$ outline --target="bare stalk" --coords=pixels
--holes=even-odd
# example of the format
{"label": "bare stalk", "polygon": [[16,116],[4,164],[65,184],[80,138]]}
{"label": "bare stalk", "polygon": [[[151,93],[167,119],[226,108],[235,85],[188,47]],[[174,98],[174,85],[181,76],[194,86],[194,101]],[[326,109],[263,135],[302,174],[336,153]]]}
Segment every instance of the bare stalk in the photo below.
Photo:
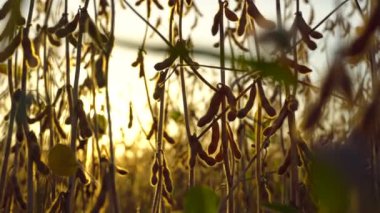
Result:
{"label": "bare stalk", "polygon": [[111,114],[111,110],[109,94],[109,83],[108,79],[109,73],[109,59],[113,48],[114,42],[115,36],[114,38],[115,18],[115,5],[114,0],[111,0],[111,21],[110,38],[107,49],[106,58],[106,67],[105,71],[106,87],[106,102],[107,114],[108,128],[109,136],[110,166],[111,191],[111,195],[110,200],[114,205],[114,212],[116,213],[120,212],[120,208],[116,190],[115,175],[115,161],[114,148],[112,130]]}
{"label": "bare stalk", "polygon": [[165,97],[165,83],[163,83],[162,86],[162,91],[160,95],[160,103],[159,118],[157,130],[157,140],[156,155],[158,162],[159,169],[158,172],[158,183],[156,189],[155,197],[152,212],[154,213],[159,212],[160,208],[160,205],[162,196],[161,196],[163,188],[163,180],[162,182],[163,177],[162,173],[163,157],[162,155],[163,151],[163,133],[164,117]]}
{"label": "bare stalk", "polygon": [[262,134],[261,136],[262,130],[261,132],[262,126],[261,128],[262,118],[262,107],[260,102],[257,107],[257,115],[256,113],[258,123],[256,126],[256,154],[257,158],[256,163],[256,197],[257,207],[256,212],[260,213],[261,211],[261,207],[262,203],[261,200],[261,189],[262,191],[261,184],[261,140]]}
{"label": "bare stalk", "polygon": [[[27,67],[25,55],[22,62],[22,72],[21,93],[22,91],[21,98],[21,108],[19,111],[22,122],[23,128],[26,136],[29,132],[29,129],[28,124],[26,121],[26,99],[27,77]],[[33,182],[34,178],[33,173],[33,161],[31,155],[31,151],[28,147],[27,175],[27,192],[28,196],[27,205],[27,211],[28,213],[32,213],[33,212],[34,200],[34,189]],[[28,36],[29,32],[29,28],[30,28],[33,15],[34,5],[34,0],[31,0],[29,6],[28,16],[26,24],[26,28],[24,30],[24,36]]]}
{"label": "bare stalk", "polygon": [[[228,142],[227,129],[226,106],[226,101],[224,98],[221,105],[222,110],[221,125],[221,135],[223,154],[224,169],[227,182],[228,189],[227,190],[227,195],[232,189],[233,181],[230,169],[230,166],[228,154]],[[224,86],[226,84],[225,69],[224,71],[225,63],[225,55],[224,42],[225,38],[224,29],[224,1],[219,0],[220,22],[219,29],[220,35],[219,39],[220,47],[220,62],[221,78],[221,82]],[[233,192],[228,199],[228,212],[234,212],[234,205]]]}
{"label": "bare stalk", "polygon": [[0,204],[3,205],[4,187],[5,186],[8,163],[10,152],[10,148],[12,140],[13,130],[15,120],[16,108],[17,107],[13,97],[13,91],[12,70],[12,61],[10,58],[8,61],[8,85],[11,102],[11,106],[8,130],[4,150],[4,154],[2,162],[0,181]]}
{"label": "bare stalk", "polygon": [[[90,0],[86,0],[84,8],[79,11],[79,24],[78,41],[77,46],[76,65],[74,81],[73,94],[72,112],[70,113],[71,129],[71,140],[70,145],[72,150],[75,152],[76,148],[77,131],[78,121],[78,106],[79,96],[78,92],[79,86],[79,81],[81,61],[81,50],[84,28],[84,24],[82,20],[83,13],[87,8],[89,1]],[[75,178],[73,175],[69,180],[69,195],[67,201],[67,209],[70,213],[74,211],[75,201]],[[70,82],[70,79],[66,80]]]}
{"label": "bare stalk", "polygon": [[[186,135],[189,142],[190,143],[191,132],[190,127],[190,121],[189,117],[188,112],[186,89],[186,83],[184,75],[184,71],[183,66],[180,66],[181,89],[184,111],[185,125],[186,131]],[[183,8],[184,4],[183,0],[181,0],[180,3],[179,25],[179,38],[181,42],[183,39],[182,28]],[[195,183],[194,172],[194,168],[190,167],[189,174],[189,187],[193,187]],[[180,65],[184,64],[183,63],[183,59],[181,56],[180,61]]]}

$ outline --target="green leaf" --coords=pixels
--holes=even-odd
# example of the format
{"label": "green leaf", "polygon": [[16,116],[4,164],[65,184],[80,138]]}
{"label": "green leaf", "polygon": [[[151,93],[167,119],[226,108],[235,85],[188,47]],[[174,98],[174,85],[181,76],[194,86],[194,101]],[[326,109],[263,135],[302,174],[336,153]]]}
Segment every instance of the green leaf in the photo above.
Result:
{"label": "green leaf", "polygon": [[215,193],[214,191],[207,187],[201,186],[191,187],[185,194],[184,207],[184,212],[187,213],[200,213],[198,212],[207,213],[214,213],[218,212],[219,202],[219,198]]}
{"label": "green leaf", "polygon": [[238,61],[242,64],[258,70],[263,78],[271,78],[276,81],[281,82],[282,82],[287,85],[293,85],[297,83],[297,79],[296,78],[292,73],[290,69],[276,62],[267,62],[263,61],[247,60],[243,58],[242,58]]}
{"label": "green leaf", "polygon": [[57,144],[49,151],[48,158],[48,166],[52,171],[55,175],[62,176],[70,176],[74,175],[78,167],[78,164],[76,160],[75,153],[69,146],[62,144]]}
{"label": "green leaf", "polygon": [[95,119],[96,117],[97,125],[98,132],[101,136],[102,135],[106,133],[106,131],[108,125],[107,120],[104,115],[98,114],[97,114],[92,117],[92,124],[95,130]]}
{"label": "green leaf", "polygon": [[286,213],[297,213],[297,209],[289,205],[286,205],[278,203],[265,203],[267,204],[263,204],[263,207],[273,211],[273,212]]}
{"label": "green leaf", "polygon": [[336,212],[347,212],[350,201],[349,194],[349,189],[348,184],[345,180],[344,175],[336,168],[330,164],[321,160],[314,160],[311,165],[311,189],[313,197],[316,199],[319,208],[319,212],[327,212],[331,213]]}

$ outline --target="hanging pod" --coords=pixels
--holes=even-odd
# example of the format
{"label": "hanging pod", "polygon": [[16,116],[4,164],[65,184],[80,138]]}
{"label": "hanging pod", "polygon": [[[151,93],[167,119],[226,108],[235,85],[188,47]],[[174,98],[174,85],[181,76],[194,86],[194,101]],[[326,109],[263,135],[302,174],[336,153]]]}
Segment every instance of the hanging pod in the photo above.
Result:
{"label": "hanging pod", "polygon": [[244,1],[243,5],[244,4],[240,19],[239,18],[239,22],[237,32],[238,35],[241,36],[244,34],[246,28],[247,22],[247,11],[246,4]]}
{"label": "hanging pod", "polygon": [[254,20],[258,25],[259,26],[265,29],[270,30],[274,29],[276,26],[274,22],[266,19],[260,12],[252,0],[247,0],[248,7],[247,10],[248,13]]}
{"label": "hanging pod", "polygon": [[241,160],[241,152],[238,146],[238,145],[234,139],[232,130],[229,124],[227,122],[227,126],[228,142],[229,140],[231,150],[235,158],[239,160],[240,158]]}
{"label": "hanging pod", "polygon": [[323,37],[324,36],[320,33],[316,31],[313,31],[307,24],[303,18],[301,12],[297,12],[296,15],[295,24],[297,28],[300,32],[302,37],[303,42],[307,45],[309,49],[314,50],[318,47],[317,46],[315,42],[311,40],[310,36],[311,37],[317,39],[319,39]]}
{"label": "hanging pod", "polygon": [[63,27],[55,31],[55,33],[58,38],[62,38],[68,36],[68,35],[73,33],[76,29],[78,25],[79,21],[79,12],[75,15],[74,19]]}
{"label": "hanging pod", "polygon": [[213,24],[211,30],[213,36],[214,36],[218,33],[219,29],[219,26],[222,18],[221,13],[223,12],[219,9],[217,13],[215,15],[213,20]]}
{"label": "hanging pod", "polygon": [[276,111],[271,105],[265,95],[262,85],[261,81],[258,81],[257,84],[259,97],[261,102],[261,104],[268,116],[273,117],[276,115]]}
{"label": "hanging pod", "polygon": [[157,175],[158,175],[158,171],[159,167],[157,158],[155,155],[154,161],[151,168],[151,177],[150,181],[153,186],[155,186],[157,184],[158,180]]}
{"label": "hanging pod", "polygon": [[254,82],[251,87],[247,103],[246,104],[243,108],[238,111],[237,116],[239,118],[244,118],[252,108],[253,107],[256,95],[256,87]]}
{"label": "hanging pod", "polygon": [[22,38],[22,31],[21,29],[11,41],[10,39],[10,43],[8,45],[4,50],[0,52],[0,62],[2,62],[6,60],[11,56],[12,56],[21,42]]}
{"label": "hanging pod", "polygon": [[214,94],[211,99],[208,109],[205,115],[202,116],[198,121],[197,125],[198,127],[202,127],[208,123],[210,123],[214,117],[217,113],[224,97],[223,93],[222,93],[221,89],[218,89]]}
{"label": "hanging pod", "polygon": [[218,147],[219,143],[220,135],[220,131],[218,121],[215,120],[212,125],[211,130],[211,141],[208,147],[208,154],[212,154],[215,153]]}
{"label": "hanging pod", "polygon": [[11,6],[11,0],[9,0],[7,1],[3,4],[3,6],[0,10],[0,20],[4,19],[9,12],[10,12],[12,4]]}

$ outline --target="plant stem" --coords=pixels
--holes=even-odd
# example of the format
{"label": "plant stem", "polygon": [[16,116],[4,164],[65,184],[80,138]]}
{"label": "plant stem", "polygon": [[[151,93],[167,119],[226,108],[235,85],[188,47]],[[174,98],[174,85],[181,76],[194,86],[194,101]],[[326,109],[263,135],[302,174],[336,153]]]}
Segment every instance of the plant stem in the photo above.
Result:
{"label": "plant stem", "polygon": [[[227,130],[226,105],[226,101],[224,97],[221,105],[222,110],[221,125],[221,135],[223,154],[224,169],[227,182],[228,189],[227,190],[227,195],[231,190],[231,196],[228,197],[228,212],[234,212],[234,201],[232,189],[233,181],[230,169],[230,165],[228,155],[228,141]],[[224,42],[225,38],[224,29],[224,1],[219,0],[220,22],[219,29],[220,35],[219,39],[220,47],[220,62],[221,78],[221,82],[224,86],[226,84],[225,69],[224,71],[225,63],[225,58]]]}
{"label": "plant stem", "polygon": [[[22,124],[25,135],[29,134],[29,127],[27,122],[26,121],[26,99],[27,77],[27,67],[25,55],[22,62],[22,72],[21,93],[22,91],[21,98],[21,108],[17,111],[19,111]],[[31,151],[28,146],[28,150],[27,173],[27,192],[28,196],[27,205],[27,211],[28,213],[32,213],[33,212],[34,200],[33,171],[33,161],[31,155]],[[28,37],[29,32],[29,28],[30,28],[33,15],[34,5],[34,0],[31,0],[29,6],[28,16],[25,29],[24,30],[24,36]],[[29,143],[28,136],[27,138],[27,142]]]}
{"label": "plant stem", "polygon": [[[86,0],[84,8],[79,11],[79,27],[77,47],[76,64],[73,92],[73,97],[72,110],[70,114],[71,126],[71,140],[70,145],[72,150],[76,153],[76,143],[77,137],[78,131],[77,133],[78,119],[78,108],[79,96],[78,92],[81,61],[81,50],[83,35],[84,28],[84,24],[82,20],[83,12],[86,11],[89,0]],[[75,200],[75,188],[76,182],[74,176],[71,176],[69,180],[69,194],[68,198],[66,202],[67,206],[67,210],[70,212],[74,212]],[[67,81],[71,81],[68,78]],[[76,159],[76,154],[75,157]]]}
{"label": "plant stem", "polygon": [[111,0],[111,21],[110,38],[107,49],[106,58],[105,78],[106,80],[106,104],[107,112],[108,128],[109,134],[110,164],[110,169],[111,189],[111,193],[110,202],[112,202],[114,207],[114,212],[116,213],[120,212],[120,208],[116,190],[115,175],[115,160],[114,149],[112,129],[111,114],[111,110],[109,94],[109,83],[108,79],[109,75],[109,63],[110,55],[112,51],[114,43],[115,35],[114,37],[115,21],[115,5],[114,0]]}
{"label": "plant stem", "polygon": [[[261,103],[258,103],[257,110],[257,115],[256,113],[258,123],[256,126],[256,154],[257,158],[256,163],[256,198],[257,206],[256,212],[260,213],[261,211],[261,189],[262,191],[261,184],[261,137],[262,137],[261,133],[262,117],[262,108]],[[257,83],[261,83],[260,81]]]}
{"label": "plant stem", "polygon": [[4,187],[5,186],[8,163],[10,152],[10,148],[12,140],[13,130],[15,120],[16,110],[16,104],[13,98],[13,92],[12,71],[12,61],[10,58],[8,61],[8,85],[11,102],[11,106],[8,130],[5,144],[3,157],[1,170],[0,183],[0,205],[3,205]]}
{"label": "plant stem", "polygon": [[[163,133],[164,117],[165,97],[165,83],[163,83],[162,86],[162,91],[160,95],[160,103],[159,118],[157,130],[157,140],[156,155],[158,162],[159,169],[158,172],[158,183],[156,189],[156,191],[152,213],[159,212],[160,208],[162,189],[163,191],[163,183],[162,179],[163,177],[162,173],[163,157],[162,155],[163,151]],[[168,72],[167,70],[164,72]]]}
{"label": "plant stem", "polygon": [[[190,121],[188,113],[187,93],[186,92],[186,83],[184,75],[184,71],[183,66],[181,66],[183,63],[183,59],[181,56],[180,61],[180,69],[181,87],[182,99],[184,111],[186,134],[189,144],[190,142],[191,133],[190,126]],[[184,4],[183,0],[180,0],[180,4],[179,25],[179,38],[181,42],[183,39],[182,27],[183,11]],[[189,187],[193,187],[195,183],[195,179],[194,174],[195,173],[194,168],[190,167],[189,174]]]}

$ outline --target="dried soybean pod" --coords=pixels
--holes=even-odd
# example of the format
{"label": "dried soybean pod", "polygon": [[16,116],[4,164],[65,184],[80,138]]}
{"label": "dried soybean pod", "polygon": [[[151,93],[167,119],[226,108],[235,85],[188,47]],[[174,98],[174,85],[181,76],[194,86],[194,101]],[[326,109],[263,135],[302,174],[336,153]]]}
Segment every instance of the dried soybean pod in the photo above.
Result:
{"label": "dried soybean pod", "polygon": [[58,29],[55,33],[58,38],[62,38],[65,37],[75,31],[79,22],[79,13],[77,13],[72,21],[68,23],[65,27]]}
{"label": "dried soybean pod", "polygon": [[116,170],[116,171],[119,175],[123,175],[123,176],[128,174],[129,173],[127,169],[117,166],[115,166]]}
{"label": "dried soybean pod", "polygon": [[236,108],[236,102],[237,104],[236,98],[233,94],[231,89],[229,89],[231,88],[225,85],[222,85],[220,89],[221,92],[226,96],[228,104],[229,104],[231,108]]}
{"label": "dried soybean pod", "polygon": [[296,16],[297,16],[297,24],[299,31],[300,29],[301,34],[309,35],[314,38],[317,39],[319,39],[323,37],[324,36],[320,33],[316,31],[313,31],[309,25],[304,20],[301,12],[298,12]]}
{"label": "dried soybean pod", "polygon": [[163,160],[163,175],[164,179],[165,187],[168,192],[172,192],[173,190],[172,180],[170,176],[170,172],[168,168],[167,167],[165,157]]}
{"label": "dried soybean pod", "polygon": [[215,157],[215,161],[218,162],[222,162],[223,160],[223,151],[221,146],[219,149],[219,151]]}
{"label": "dried soybean pod", "polygon": [[303,42],[305,42],[309,49],[314,50],[318,47],[317,46],[315,42],[310,39],[308,35],[305,35],[301,34],[301,35]]}
{"label": "dried soybean pod", "polygon": [[81,137],[85,139],[91,137],[92,135],[92,131],[88,122],[87,119],[83,119],[85,120],[80,121],[82,120],[79,121],[80,135]]}
{"label": "dried soybean pod", "polygon": [[17,124],[16,133],[16,139],[18,142],[22,142],[24,137],[23,130],[22,131],[22,126],[19,124]]}
{"label": "dried soybean pod", "polygon": [[213,36],[214,36],[218,33],[219,29],[219,25],[222,18],[221,15],[222,11],[219,9],[217,13],[215,14],[213,23],[211,31]]}
{"label": "dried soybean pod", "polygon": [[61,42],[55,38],[54,38],[53,34],[47,33],[47,36],[50,43],[51,44],[54,46],[58,46],[57,47],[61,45]]}
{"label": "dried soybean pod", "polygon": [[200,118],[197,123],[198,128],[199,127],[202,127],[208,123],[212,121],[213,118],[217,113],[219,109],[221,103],[224,97],[225,96],[221,93],[221,89],[217,90],[211,99],[209,107],[205,115]]}
{"label": "dried soybean pod", "polygon": [[211,128],[212,133],[211,137],[211,141],[208,147],[208,154],[213,154],[217,150],[219,142],[220,136],[220,131],[218,121],[214,121]]}
{"label": "dried soybean pod", "polygon": [[290,149],[289,149],[286,156],[284,161],[281,165],[278,170],[278,174],[281,175],[283,175],[287,170],[290,165],[291,161],[291,153]]}
{"label": "dried soybean pod", "polygon": [[153,135],[157,128],[157,123],[155,120],[152,124],[151,128],[146,137],[147,140],[151,140],[150,139]]}
{"label": "dried soybean pod", "polygon": [[198,153],[198,155],[202,161],[204,161],[207,165],[212,166],[214,166],[216,163],[215,159],[207,155],[207,153],[201,148]]}
{"label": "dried soybean pod", "polygon": [[58,22],[56,23],[57,24],[51,27],[48,27],[47,30],[48,33],[55,33],[59,28],[64,27],[67,23],[67,17],[66,15],[62,15],[62,16]]}
{"label": "dried soybean pod", "polygon": [[26,208],[26,204],[25,202],[22,194],[20,188],[17,178],[15,174],[12,174],[10,178],[11,183],[13,187],[12,186],[14,194],[17,203],[24,211]]}
{"label": "dried soybean pod", "polygon": [[166,77],[168,70],[166,70],[162,72],[159,72],[159,78],[156,83],[155,88],[153,95],[153,98],[158,101],[159,100],[161,96],[164,91],[163,90],[163,84],[166,78]]}
{"label": "dried soybean pod", "polygon": [[155,64],[154,67],[157,71],[163,70],[170,67],[174,62],[177,59],[178,55],[174,54],[170,54],[168,58],[167,58],[161,62]]}
{"label": "dried soybean pod", "polygon": [[29,67],[34,68],[38,66],[39,64],[39,59],[37,55],[35,53],[34,47],[30,39],[24,35],[23,39],[22,40],[22,45],[24,53],[24,57],[25,57],[29,66]]}
{"label": "dried soybean pod", "polygon": [[171,144],[175,144],[175,140],[165,131],[164,130],[163,135],[164,139],[169,143]]}
{"label": "dried soybean pod", "polygon": [[101,55],[95,62],[95,77],[97,84],[99,88],[102,88],[106,86],[106,82],[105,78],[104,69],[105,60],[103,55]]}
{"label": "dried soybean pod", "polygon": [[227,101],[230,107],[230,111],[229,111],[227,116],[229,121],[232,121],[236,119],[236,113],[237,115],[236,106],[237,102],[236,99],[231,90],[228,86],[224,85],[223,85],[221,89],[225,95],[227,99]]}
{"label": "dried soybean pod", "polygon": [[104,43],[108,41],[108,39],[104,34],[100,33],[95,23],[91,20],[90,16],[87,13],[85,14],[86,18],[86,25],[85,29],[90,36],[97,45],[101,47],[102,45],[102,43]]}
{"label": "dried soybean pod", "polygon": [[233,154],[236,159],[241,159],[241,153],[239,148],[238,147],[238,146],[233,137],[233,133],[231,128],[229,124],[227,122],[228,137],[230,144],[231,150]]}
{"label": "dried soybean pod", "polygon": [[80,136],[83,138],[88,138],[92,136],[92,131],[87,119],[86,114],[83,108],[83,103],[79,98],[77,106],[78,111],[79,125]]}
{"label": "dried soybean pod", "polygon": [[199,142],[196,135],[191,135],[189,141],[190,148],[189,163],[190,168],[193,168],[195,166],[196,162],[196,157],[198,153],[199,149]]}
{"label": "dried soybean pod", "polygon": [[67,137],[66,133],[65,132],[60,124],[56,114],[54,110],[53,112],[53,120],[56,128],[60,136],[64,139],[68,138]]}
{"label": "dried soybean pod", "polygon": [[30,124],[32,124],[36,122],[41,120],[43,117],[47,115],[47,108],[44,109],[44,110],[37,114],[34,118],[29,118],[27,115],[27,122]]}
{"label": "dried soybean pod", "polygon": [[313,154],[312,153],[303,139],[299,139],[298,144],[297,142],[298,147],[305,155],[308,159],[312,159],[313,158]]}
{"label": "dried soybean pod", "polygon": [[237,28],[237,33],[240,37],[241,36],[244,34],[246,28],[247,22],[247,16],[246,3],[244,3],[244,5],[241,15],[239,22],[238,29]]}
{"label": "dried soybean pod", "polygon": [[286,100],[283,107],[282,107],[278,116],[275,120],[271,125],[271,126],[265,129],[264,128],[263,135],[267,137],[268,137],[274,134],[275,131],[281,127],[285,119],[288,115],[289,111],[288,112],[287,102]]}
{"label": "dried soybean pod", "polygon": [[270,30],[275,28],[275,23],[272,21],[266,19],[260,12],[256,6],[252,1],[253,0],[247,0],[248,7],[247,11],[248,13],[260,27]]}
{"label": "dried soybean pod", "polygon": [[62,87],[60,87],[57,91],[56,95],[52,104],[54,107],[58,101],[58,100],[62,94],[62,93],[65,88],[63,85]]}
{"label": "dried soybean pod", "polygon": [[262,85],[261,81],[258,81],[257,85],[258,87],[258,92],[261,103],[262,106],[268,115],[272,117],[276,115],[276,111],[275,110],[270,104],[268,100],[265,95]]}
{"label": "dried soybean pod", "polygon": [[263,135],[267,137],[271,136],[274,132],[273,127],[271,126],[267,127],[263,130]]}
{"label": "dried soybean pod", "polygon": [[152,163],[151,172],[151,183],[152,185],[156,185],[157,183],[157,176],[159,167],[157,158],[156,156],[153,165]]}
{"label": "dried soybean pod", "polygon": [[[72,21],[68,23],[65,27],[65,28],[67,34],[65,35],[70,34],[76,30],[74,29],[76,29],[79,22],[79,17],[80,19],[79,13],[77,13]],[[63,37],[65,37],[64,35]]]}
{"label": "dried soybean pod", "polygon": [[235,120],[237,116],[237,112],[236,109],[234,109],[230,108],[230,110],[227,115],[228,120],[230,121],[234,121]]}
{"label": "dried soybean pod", "polygon": [[312,72],[312,71],[309,67],[295,63],[295,61],[290,59],[286,57],[283,57],[282,62],[283,60],[284,64],[288,65],[288,66],[293,68],[298,72],[304,74]]}
{"label": "dried soybean pod", "polygon": [[298,108],[299,104],[297,100],[293,97],[288,101],[287,105],[287,109],[292,112],[295,112]]}
{"label": "dried soybean pod", "polygon": [[173,199],[169,196],[169,192],[166,192],[168,191],[164,188],[162,191],[162,195],[163,197],[167,202],[169,204],[172,206],[174,205],[174,203]]}
{"label": "dried soybean pod", "polygon": [[35,163],[40,161],[41,153],[40,147],[37,141],[37,138],[34,132],[32,131],[30,131],[27,136],[29,146],[28,148],[30,149],[31,157]]}
{"label": "dried soybean pod", "polygon": [[94,205],[94,206],[91,211],[92,212],[94,213],[99,212],[103,205],[104,205],[108,189],[109,176],[108,172],[106,172],[103,177],[101,189],[99,194]]}
{"label": "dried soybean pod", "polygon": [[238,21],[238,18],[236,14],[227,7],[227,6],[226,4],[224,8],[225,10],[225,15],[228,20],[233,21],[233,22]]}
{"label": "dried soybean pod", "polygon": [[9,0],[5,2],[3,6],[0,10],[0,20],[4,19],[9,12],[10,12],[11,6],[11,0]]}
{"label": "dried soybean pod", "polygon": [[2,62],[9,58],[14,53],[21,42],[22,38],[22,31],[20,30],[16,36],[11,40],[9,44],[4,50],[0,52],[0,62]]}
{"label": "dried soybean pod", "polygon": [[50,122],[48,122],[50,118],[50,116],[46,116],[41,122],[40,131],[40,133],[44,133],[48,128],[50,124]]}
{"label": "dried soybean pod", "polygon": [[130,102],[129,107],[129,117],[128,128],[130,129],[132,127],[133,123],[133,115],[132,102]]}
{"label": "dried soybean pod", "polygon": [[[169,6],[172,7],[175,5],[176,1],[177,0],[169,0],[168,3]],[[186,0],[187,4],[189,0]]]}
{"label": "dried soybean pod", "polygon": [[247,103],[246,104],[243,108],[238,111],[237,116],[239,118],[244,118],[252,108],[253,107],[256,95],[256,87],[254,82],[252,86],[253,87],[251,87]]}
{"label": "dried soybean pod", "polygon": [[74,35],[73,34],[69,34],[67,37],[69,41],[69,43],[73,45],[75,47],[77,47],[78,42]]}
{"label": "dried soybean pod", "polygon": [[39,162],[35,162],[37,167],[37,169],[40,173],[44,175],[48,175],[50,172],[50,171],[47,165],[41,161],[37,161]]}

